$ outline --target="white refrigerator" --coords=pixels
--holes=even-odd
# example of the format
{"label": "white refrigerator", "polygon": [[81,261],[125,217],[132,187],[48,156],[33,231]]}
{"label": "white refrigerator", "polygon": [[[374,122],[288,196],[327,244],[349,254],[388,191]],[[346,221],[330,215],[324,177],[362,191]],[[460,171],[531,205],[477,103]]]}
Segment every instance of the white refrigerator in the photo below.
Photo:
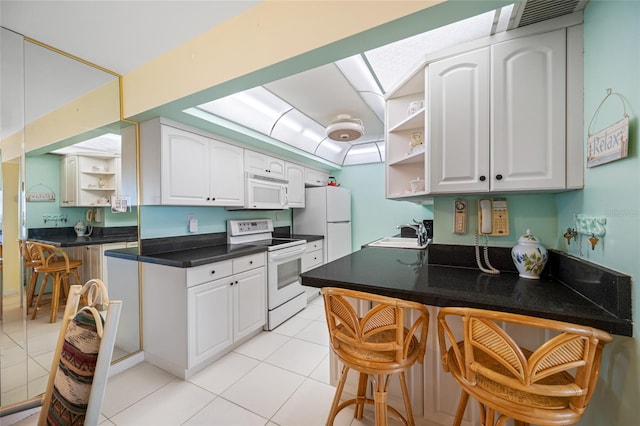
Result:
{"label": "white refrigerator", "polygon": [[352,252],[351,227],[351,195],[349,190],[342,187],[327,186],[323,187],[313,187],[305,189],[305,209],[294,209],[293,220],[293,232],[297,234],[320,235],[324,236],[324,257],[325,263],[335,260]]}

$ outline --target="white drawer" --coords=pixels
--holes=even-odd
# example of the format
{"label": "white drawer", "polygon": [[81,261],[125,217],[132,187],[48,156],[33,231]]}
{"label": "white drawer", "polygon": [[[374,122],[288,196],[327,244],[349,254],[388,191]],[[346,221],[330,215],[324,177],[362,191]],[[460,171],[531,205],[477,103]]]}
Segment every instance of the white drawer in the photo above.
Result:
{"label": "white drawer", "polygon": [[245,256],[233,259],[233,273],[235,274],[246,271],[252,269],[264,266],[266,262],[266,253],[263,252],[252,255]]}
{"label": "white drawer", "polygon": [[323,264],[323,254],[322,250],[318,250],[310,252],[304,254],[302,260],[302,271],[305,272],[322,264]]}
{"label": "white drawer", "polygon": [[218,262],[187,269],[187,287],[222,278],[232,275],[233,269],[233,265],[232,260],[226,260],[224,261]]}
{"label": "white drawer", "polygon": [[315,241],[307,242],[306,247],[306,252],[308,253],[317,250],[321,250],[323,247],[323,240],[319,240]]}

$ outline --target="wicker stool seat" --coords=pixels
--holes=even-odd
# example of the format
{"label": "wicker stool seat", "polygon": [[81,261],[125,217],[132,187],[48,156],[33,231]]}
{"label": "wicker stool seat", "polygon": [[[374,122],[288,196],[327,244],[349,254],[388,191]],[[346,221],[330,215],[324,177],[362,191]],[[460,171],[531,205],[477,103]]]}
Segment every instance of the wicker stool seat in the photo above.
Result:
{"label": "wicker stool seat", "polygon": [[[375,425],[388,425],[388,410],[395,415],[406,425],[413,425],[414,421],[406,383],[405,372],[417,362],[422,363],[424,359],[429,316],[425,306],[417,303],[360,292],[335,288],[322,288],[332,351],[344,366],[342,372],[327,421],[328,426],[332,424],[338,412],[350,405],[356,405],[354,417],[361,420],[365,404],[375,405]],[[406,417],[393,407],[387,405],[387,397],[390,375],[398,374],[403,394]],[[359,373],[358,389],[356,398],[339,403],[350,368]],[[349,300],[370,302],[374,305],[362,316],[357,315]],[[373,399],[366,397],[366,390],[369,379],[374,383]],[[412,310],[413,320],[405,326],[405,314]]]}
{"label": "wicker stool seat", "polygon": [[70,259],[66,253],[60,248],[52,245],[34,242],[29,242],[28,247],[31,259],[40,260],[39,264],[33,266],[34,274],[43,274],[43,278],[40,291],[39,292],[31,319],[35,319],[39,310],[43,307],[43,299],[44,289],[50,276],[52,280],[52,293],[50,307],[51,308],[50,321],[52,323],[56,322],[57,313],[60,306],[60,299],[68,294],[69,282],[69,275],[73,276],[77,284],[81,285],[78,269],[82,264],[82,261],[77,259]]}
{"label": "wicker stool seat", "polygon": [[[502,425],[510,418],[517,424],[566,425],[578,422],[585,410],[595,387],[598,375],[603,346],[613,339],[608,333],[589,327],[520,315],[466,308],[443,308],[438,315],[438,336],[443,366],[463,389],[453,425],[461,424],[469,396],[479,401],[482,425]],[[505,323],[551,331],[552,337],[533,351],[520,347],[512,337],[498,325]],[[452,331],[461,327],[463,336],[461,341]]]}

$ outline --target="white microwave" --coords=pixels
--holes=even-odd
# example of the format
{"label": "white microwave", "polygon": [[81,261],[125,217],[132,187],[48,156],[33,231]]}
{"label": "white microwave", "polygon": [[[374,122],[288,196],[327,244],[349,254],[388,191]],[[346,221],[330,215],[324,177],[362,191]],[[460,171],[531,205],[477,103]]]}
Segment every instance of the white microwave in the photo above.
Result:
{"label": "white microwave", "polygon": [[287,192],[288,180],[273,178],[258,175],[246,174],[245,201],[244,209],[271,209],[276,210],[289,208],[288,205]]}

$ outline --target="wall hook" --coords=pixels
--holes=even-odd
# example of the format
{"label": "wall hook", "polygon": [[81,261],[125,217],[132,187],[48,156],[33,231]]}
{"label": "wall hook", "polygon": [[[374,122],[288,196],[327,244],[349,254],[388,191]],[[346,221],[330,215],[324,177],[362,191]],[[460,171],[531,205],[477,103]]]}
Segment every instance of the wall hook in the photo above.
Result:
{"label": "wall hook", "polygon": [[563,235],[564,237],[567,241],[567,245],[570,245],[571,241],[571,239],[577,239],[578,234],[575,228],[568,227],[566,232]]}
{"label": "wall hook", "polygon": [[594,249],[595,251],[595,247],[599,241],[599,237],[598,239],[593,233],[592,235],[588,240],[590,243],[593,251]]}

